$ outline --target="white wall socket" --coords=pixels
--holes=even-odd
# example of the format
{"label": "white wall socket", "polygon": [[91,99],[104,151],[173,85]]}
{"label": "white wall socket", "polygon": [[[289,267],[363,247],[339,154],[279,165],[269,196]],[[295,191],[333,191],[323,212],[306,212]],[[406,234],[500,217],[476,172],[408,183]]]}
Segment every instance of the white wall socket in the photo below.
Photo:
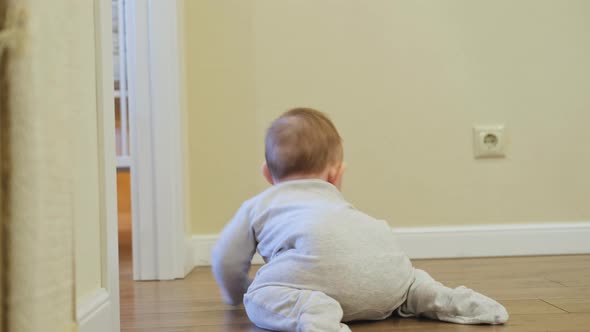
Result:
{"label": "white wall socket", "polygon": [[498,158],[505,157],[506,138],[505,133],[505,126],[503,125],[474,125],[473,132],[474,154],[475,158]]}

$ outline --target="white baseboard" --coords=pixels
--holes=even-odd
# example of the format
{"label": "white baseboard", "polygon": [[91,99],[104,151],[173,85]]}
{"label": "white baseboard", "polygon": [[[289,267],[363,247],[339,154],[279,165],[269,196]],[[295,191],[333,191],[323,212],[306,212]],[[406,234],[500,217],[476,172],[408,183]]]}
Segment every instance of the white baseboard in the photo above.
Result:
{"label": "white baseboard", "polygon": [[110,295],[106,289],[100,288],[86,300],[77,306],[77,317],[79,332],[98,332],[111,331],[113,326],[113,320],[116,317],[112,317],[111,302]]}
{"label": "white baseboard", "polygon": [[[525,224],[474,226],[397,228],[392,230],[400,245],[410,258],[451,258],[474,257],[513,256],[542,255],[575,254],[590,253],[590,222],[577,222],[573,223]],[[206,266],[210,265],[211,250],[219,235],[193,235],[192,240],[193,257],[195,266]],[[263,264],[262,258],[257,254],[253,260],[253,264]]]}
{"label": "white baseboard", "polygon": [[574,254],[590,253],[590,222],[570,223],[500,225],[448,227],[409,228],[398,228],[393,230],[403,250],[412,258],[450,258],[473,257],[512,256],[545,255]]}
{"label": "white baseboard", "polygon": [[184,277],[186,277],[193,269],[196,265],[194,264],[195,260],[193,256],[195,251],[193,248],[194,248],[194,242],[192,238],[186,237],[185,242],[185,247],[184,245],[185,250],[184,263]]}

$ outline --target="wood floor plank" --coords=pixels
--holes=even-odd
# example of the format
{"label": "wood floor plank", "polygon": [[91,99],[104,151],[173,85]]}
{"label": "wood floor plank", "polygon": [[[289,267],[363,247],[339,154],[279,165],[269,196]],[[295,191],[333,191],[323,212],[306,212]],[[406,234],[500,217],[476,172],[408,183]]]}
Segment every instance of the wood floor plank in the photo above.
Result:
{"label": "wood floor plank", "polygon": [[585,332],[589,331],[590,327],[590,314],[575,314],[571,313],[566,315],[560,314],[538,314],[516,315],[511,320],[507,326],[510,331],[519,331],[528,332],[549,331],[572,332],[576,331]]}
{"label": "wood floor plank", "polygon": [[132,314],[122,315],[121,320],[122,329],[131,328],[151,328],[155,327],[162,328],[184,328],[204,326],[208,326],[225,325],[241,323],[246,324],[250,322],[244,310],[236,310],[226,311],[215,310],[211,311],[189,312],[156,313],[144,314]]}
{"label": "wood floor plank", "polygon": [[[557,299],[545,299],[543,300],[570,313],[590,313],[590,298],[577,298],[579,299],[567,298]],[[590,325],[588,329],[590,330]]]}
{"label": "wood floor plank", "polygon": [[439,278],[436,279],[447,286],[452,288],[463,285],[473,289],[512,289],[519,288],[517,289],[530,288],[563,288],[568,287],[562,284],[542,277],[520,278],[515,278],[508,276],[501,278],[495,278],[495,279],[484,277],[477,278],[470,276],[462,280],[458,279],[450,280],[446,280]]}
{"label": "wood floor plank", "polygon": [[[546,279],[563,285],[567,287],[579,287],[590,286],[590,270],[579,267],[575,269],[569,269],[566,271],[561,271],[549,273],[545,276]],[[590,265],[588,261],[587,265]]]}
{"label": "wood floor plank", "polygon": [[568,312],[544,301],[539,299],[528,299],[524,300],[504,300],[500,302],[505,306],[507,310],[512,316],[516,315],[527,314],[566,314]]}
{"label": "wood floor plank", "polygon": [[575,298],[577,299],[590,297],[590,287],[550,287],[511,289],[499,289],[483,287],[475,289],[478,291],[486,295],[494,298],[500,300],[532,299],[537,298],[549,299],[564,298]]}
{"label": "wood floor plank", "polygon": [[553,331],[566,332],[580,331],[588,332],[590,325],[590,315],[586,314],[544,314],[535,314],[513,315],[507,325],[490,326],[488,325],[463,325],[416,319],[405,319],[397,318],[374,323],[350,324],[353,331],[369,332],[394,331],[421,331],[446,332],[463,331],[467,332],[488,331],[511,331],[528,332]]}

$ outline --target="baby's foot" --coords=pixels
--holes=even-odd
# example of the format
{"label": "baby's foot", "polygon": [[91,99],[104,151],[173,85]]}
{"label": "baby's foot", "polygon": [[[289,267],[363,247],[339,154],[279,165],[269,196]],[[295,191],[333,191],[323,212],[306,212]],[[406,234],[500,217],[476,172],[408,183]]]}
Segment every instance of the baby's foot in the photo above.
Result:
{"label": "baby's foot", "polygon": [[504,324],[508,319],[508,314],[505,308],[501,304],[486,296],[463,286],[452,289],[448,289],[439,294],[441,302],[446,303],[442,306],[440,311],[434,313],[438,319],[445,321],[462,324]]}
{"label": "baby's foot", "polygon": [[500,324],[505,323],[508,319],[508,314],[505,308],[501,304],[490,298],[463,286],[451,289],[435,281],[424,271],[416,269],[415,274],[416,279],[408,291],[408,297],[405,303],[398,309],[398,313],[404,317],[415,316],[423,316],[444,321],[462,324]]}

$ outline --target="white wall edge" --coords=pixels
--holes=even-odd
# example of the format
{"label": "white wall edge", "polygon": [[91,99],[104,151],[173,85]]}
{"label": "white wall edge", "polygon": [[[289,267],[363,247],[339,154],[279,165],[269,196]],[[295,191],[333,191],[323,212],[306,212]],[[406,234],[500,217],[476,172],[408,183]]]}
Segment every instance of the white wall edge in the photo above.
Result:
{"label": "white wall edge", "polygon": [[119,276],[118,231],[117,196],[115,165],[116,161],[115,138],[115,125],[113,87],[112,12],[112,5],[110,1],[94,0],[94,4],[96,63],[97,129],[98,135],[97,139],[99,152],[99,171],[101,247],[101,286],[89,301],[82,300],[79,307],[76,298],[77,314],[81,332],[120,331]]}
{"label": "white wall edge", "polygon": [[[590,253],[590,222],[577,222],[559,223],[524,224],[508,224],[473,226],[417,227],[405,228],[391,228],[394,235],[401,247],[411,259],[430,258],[454,258],[477,257],[514,256],[576,254]],[[211,251],[217,240],[218,235],[211,234],[207,235],[192,235],[193,262],[195,266],[210,266]],[[263,264],[262,258],[257,254],[253,259],[252,264]]]}
{"label": "white wall edge", "polygon": [[184,259],[185,257],[184,266],[184,276],[186,277],[193,269],[196,265],[194,263],[195,259],[194,258],[194,254],[195,250],[194,247],[194,241],[189,236],[185,241],[185,254]]}
{"label": "white wall edge", "polygon": [[77,320],[79,328],[79,332],[98,332],[111,331],[112,329],[111,304],[112,306],[111,299],[109,292],[104,288],[100,288],[85,301],[77,306]]}
{"label": "white wall edge", "polygon": [[127,63],[132,177],[131,182],[133,242],[133,274],[135,280],[167,280],[185,277],[185,229],[184,166],[181,131],[182,127],[181,88],[180,45],[178,19],[182,14],[179,1],[139,0],[127,0],[125,9],[126,27],[126,59]]}

